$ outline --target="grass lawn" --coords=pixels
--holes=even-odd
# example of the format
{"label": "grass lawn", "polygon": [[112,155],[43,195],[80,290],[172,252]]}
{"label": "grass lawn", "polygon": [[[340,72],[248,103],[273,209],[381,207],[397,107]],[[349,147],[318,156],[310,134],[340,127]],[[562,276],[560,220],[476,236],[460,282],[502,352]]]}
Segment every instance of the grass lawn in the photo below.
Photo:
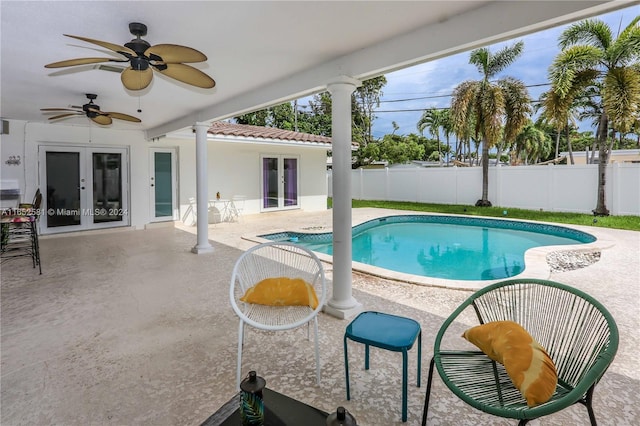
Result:
{"label": "grass lawn", "polygon": [[[503,217],[514,219],[518,219],[569,224],[598,227],[640,231],[640,216],[617,216],[597,217],[587,214],[541,211],[496,207],[477,207],[470,205],[425,204],[421,203],[367,200],[352,200],[352,208],[370,207],[438,213],[454,214],[474,216]],[[328,206],[332,207],[332,199],[328,199]]]}

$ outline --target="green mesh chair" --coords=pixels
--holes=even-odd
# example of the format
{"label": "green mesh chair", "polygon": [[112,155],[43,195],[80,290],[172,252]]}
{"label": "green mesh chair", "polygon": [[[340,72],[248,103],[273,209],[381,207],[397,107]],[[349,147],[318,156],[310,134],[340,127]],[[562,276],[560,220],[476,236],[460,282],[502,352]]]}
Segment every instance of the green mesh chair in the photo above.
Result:
{"label": "green mesh chair", "polygon": [[[613,318],[603,305],[580,290],[555,282],[531,279],[505,281],[485,287],[472,295],[446,319],[435,338],[434,355],[430,364],[423,414],[422,425],[426,424],[434,366],[446,386],[466,403],[484,412],[505,418],[519,419],[519,425],[524,425],[530,420],[557,412],[576,403],[583,403],[587,408],[591,425],[597,425],[592,405],[592,399],[595,386],[614,358],[618,345],[618,330]],[[460,335],[466,329],[472,326],[470,322],[474,317],[480,324],[502,320],[511,320],[520,324],[544,347],[555,364],[558,374],[558,385],[552,398],[546,403],[530,408],[510,379],[502,365],[493,361],[479,350],[456,350],[455,347],[462,347],[464,340]]]}

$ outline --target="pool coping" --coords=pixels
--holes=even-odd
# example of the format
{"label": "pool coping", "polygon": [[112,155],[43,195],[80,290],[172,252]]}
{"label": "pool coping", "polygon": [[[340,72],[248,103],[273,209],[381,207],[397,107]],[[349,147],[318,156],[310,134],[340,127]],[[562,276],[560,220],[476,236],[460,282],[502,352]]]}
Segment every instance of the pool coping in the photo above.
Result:
{"label": "pool coping", "polygon": [[[547,257],[550,253],[571,251],[576,252],[587,253],[604,250],[614,245],[614,241],[599,231],[604,228],[591,228],[548,222],[479,216],[472,216],[479,219],[502,220],[535,224],[544,224],[572,229],[587,233],[594,236],[596,241],[574,245],[558,245],[535,247],[528,250],[524,253],[525,268],[521,273],[508,279],[528,278],[549,279],[551,274],[551,268],[547,261]],[[491,284],[502,281],[506,279],[482,280],[455,280],[415,275],[394,271],[358,262],[352,260],[352,270],[377,277],[402,282],[435,287],[474,291]],[[352,223],[353,227],[377,218],[402,215],[413,216],[446,216],[467,218],[471,216],[451,214],[407,211],[393,214],[381,214],[376,217]],[[293,227],[289,229],[274,229],[268,233],[288,232],[309,233],[328,233],[333,231],[331,227],[313,231],[308,228],[297,228]],[[242,239],[258,243],[272,242],[273,241],[256,235],[245,235]],[[320,260],[333,265],[333,256],[314,251]]]}

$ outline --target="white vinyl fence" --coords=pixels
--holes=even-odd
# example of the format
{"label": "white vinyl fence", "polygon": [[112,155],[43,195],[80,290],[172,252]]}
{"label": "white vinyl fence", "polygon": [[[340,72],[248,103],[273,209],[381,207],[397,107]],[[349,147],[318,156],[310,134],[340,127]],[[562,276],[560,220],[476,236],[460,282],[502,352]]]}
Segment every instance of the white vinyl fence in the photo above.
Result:
{"label": "white vinyl fence", "polygon": [[[537,210],[585,213],[590,214],[597,204],[598,165],[590,165],[506,166],[489,168],[489,201],[495,206]],[[364,200],[383,200],[428,203],[473,205],[482,196],[482,172],[481,167],[417,168],[356,169],[352,171],[352,198]],[[615,163],[607,167],[606,186],[606,205],[612,215],[640,215],[640,164],[630,163]],[[328,195],[332,197],[332,174],[328,171]]]}

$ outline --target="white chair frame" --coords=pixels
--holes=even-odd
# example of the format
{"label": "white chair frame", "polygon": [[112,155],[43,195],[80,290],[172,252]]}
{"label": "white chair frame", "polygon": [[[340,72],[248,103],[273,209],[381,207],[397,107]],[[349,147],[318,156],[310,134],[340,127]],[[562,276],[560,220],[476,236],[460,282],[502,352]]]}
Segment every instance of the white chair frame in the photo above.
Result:
{"label": "white chair frame", "polygon": [[[326,284],[324,271],[321,261],[313,252],[299,245],[288,242],[268,242],[253,247],[241,255],[236,262],[232,274],[230,286],[230,301],[233,309],[239,318],[237,367],[236,382],[237,389],[240,384],[242,364],[242,353],[244,342],[244,324],[249,325],[258,329],[273,331],[287,330],[308,324],[307,336],[310,340],[310,327],[313,322],[316,365],[316,380],[320,385],[320,361],[317,317],[326,300]],[[264,279],[275,277],[302,278],[314,287],[319,303],[315,310],[308,306],[270,306],[246,303],[240,300],[246,290]]]}

